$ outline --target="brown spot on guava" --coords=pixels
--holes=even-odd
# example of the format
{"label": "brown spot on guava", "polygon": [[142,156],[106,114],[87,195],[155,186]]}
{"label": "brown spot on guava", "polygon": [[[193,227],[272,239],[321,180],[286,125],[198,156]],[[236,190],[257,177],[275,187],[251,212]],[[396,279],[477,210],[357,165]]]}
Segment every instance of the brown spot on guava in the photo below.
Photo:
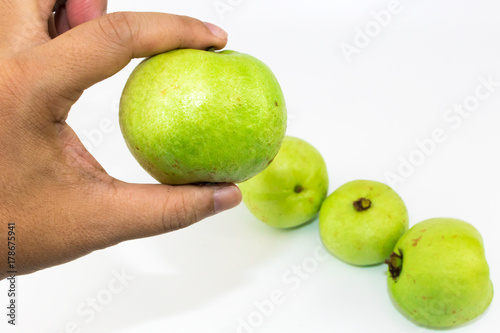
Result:
{"label": "brown spot on guava", "polygon": [[275,106],[278,107],[279,105],[277,101],[275,101]]}
{"label": "brown spot on guava", "polygon": [[168,89],[167,88],[162,90],[159,92],[163,95],[165,95],[167,93]]}
{"label": "brown spot on guava", "polygon": [[421,236],[416,239],[411,240],[413,241],[413,244],[411,244],[415,247],[417,246],[419,242],[422,238],[422,236]]}
{"label": "brown spot on guava", "polygon": [[421,232],[426,232],[426,229],[422,229],[424,230],[421,230]]}

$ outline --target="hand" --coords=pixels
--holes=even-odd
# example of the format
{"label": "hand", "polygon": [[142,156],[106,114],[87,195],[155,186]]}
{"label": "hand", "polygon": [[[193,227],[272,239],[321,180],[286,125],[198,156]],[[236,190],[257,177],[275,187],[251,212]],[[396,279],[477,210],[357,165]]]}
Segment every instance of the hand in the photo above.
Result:
{"label": "hand", "polygon": [[133,58],[149,56],[176,48],[224,48],[228,35],[219,28],[192,18],[158,13],[115,13],[102,16],[106,6],[106,0],[69,0],[59,8],[55,16],[51,13],[57,0],[0,0],[0,111],[0,280],[7,276],[7,239],[8,223],[15,223],[16,243],[16,267],[19,274],[25,274],[72,260],[98,249],[105,248],[126,240],[155,235],[185,227],[204,218],[237,205],[241,200],[241,194],[235,184],[173,186],[128,184],[111,177],[87,151],[65,120],[70,109],[86,88],[118,72]]}

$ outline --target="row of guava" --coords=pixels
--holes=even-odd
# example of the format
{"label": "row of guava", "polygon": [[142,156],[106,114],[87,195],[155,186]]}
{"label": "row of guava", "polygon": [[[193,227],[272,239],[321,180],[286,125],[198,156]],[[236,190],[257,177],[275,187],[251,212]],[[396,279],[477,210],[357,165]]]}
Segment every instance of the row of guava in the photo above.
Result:
{"label": "row of guava", "polygon": [[141,166],[160,182],[166,184],[185,184],[201,182],[239,182],[245,204],[257,218],[274,227],[293,228],[312,220],[319,213],[319,226],[321,238],[326,248],[336,257],[348,263],[361,266],[388,263],[388,289],[402,312],[419,324],[431,327],[453,327],[474,319],[486,310],[494,296],[481,235],[473,226],[457,219],[437,218],[418,223],[409,230],[408,214],[404,203],[397,193],[384,184],[366,180],[357,180],[341,186],[328,196],[328,175],[324,160],[315,148],[301,139],[285,136],[287,116],[284,97],[277,80],[269,68],[254,57],[232,51],[175,50],[148,59],[140,64],[131,75],[124,89],[120,105],[120,125],[128,147]]}

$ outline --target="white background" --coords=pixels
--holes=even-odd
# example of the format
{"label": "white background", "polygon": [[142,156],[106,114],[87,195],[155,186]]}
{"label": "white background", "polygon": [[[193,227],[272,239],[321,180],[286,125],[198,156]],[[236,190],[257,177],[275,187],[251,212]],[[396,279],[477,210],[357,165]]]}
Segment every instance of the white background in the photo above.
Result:
{"label": "white background", "polygon": [[[343,1],[221,0],[233,9],[219,16],[212,0],[155,1],[111,0],[109,11],[160,11],[193,16],[222,26],[230,34],[227,48],[254,55],[269,65],[281,83],[289,111],[288,134],[303,138],[318,148],[326,160],[330,177],[330,192],[347,181],[363,178],[387,182],[386,172],[397,173],[402,160],[418,156],[416,140],[428,139],[440,127],[447,137],[407,176],[393,187],[407,203],[411,225],[431,217],[456,217],[472,223],[482,233],[494,285],[500,287],[499,239],[500,211],[500,130],[500,86],[458,125],[445,119],[448,109],[474,95],[480,76],[500,83],[500,5],[494,0],[401,0],[399,13],[348,61],[341,50],[342,43],[354,44],[356,26],[363,30],[373,22],[372,12],[387,8],[389,0]],[[407,321],[392,305],[386,289],[385,267],[358,268],[347,265],[332,257],[322,261],[313,258],[319,246],[317,221],[296,230],[285,231],[272,229],[255,219],[242,204],[235,209],[178,232],[152,238],[126,242],[61,266],[18,278],[18,327],[7,326],[5,314],[0,315],[0,332],[65,332],[67,323],[75,322],[81,332],[155,333],[236,332],[240,319],[254,324],[248,332],[362,332],[409,333],[426,331]],[[118,127],[117,102],[128,75],[138,61],[134,61],[122,72],[88,90],[71,111],[69,122],[97,159],[112,176],[131,182],[155,182],[138,165],[127,150]],[[78,309],[88,310],[88,299],[106,296],[116,273],[124,271],[133,279],[92,317],[76,313]],[[456,329],[457,332],[494,332],[500,327],[499,302],[495,299],[486,314],[472,324]],[[282,290],[284,301],[259,323],[256,303],[265,303],[276,290]],[[292,267],[304,264],[310,273],[291,284]],[[5,280],[0,285],[2,312],[6,314],[7,284]],[[102,120],[113,123],[113,130],[96,135]]]}

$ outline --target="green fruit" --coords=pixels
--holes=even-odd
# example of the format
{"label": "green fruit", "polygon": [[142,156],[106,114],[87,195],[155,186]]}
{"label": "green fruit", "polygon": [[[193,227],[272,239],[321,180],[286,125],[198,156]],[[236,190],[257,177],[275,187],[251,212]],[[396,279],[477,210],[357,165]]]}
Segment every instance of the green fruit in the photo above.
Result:
{"label": "green fruit", "polygon": [[399,306],[401,311],[417,323],[428,327],[441,328],[456,326],[472,320],[484,312],[492,301],[493,289],[485,256],[482,238],[480,234],[472,225],[460,220],[448,218],[437,218],[424,221],[412,227],[398,242],[391,257],[387,262],[389,266],[388,286],[393,299]]}
{"label": "green fruit", "polygon": [[328,177],[326,165],[320,153],[311,145],[303,140],[294,137],[286,136],[279,152],[271,164],[261,173],[240,185],[244,202],[253,215],[270,226],[281,228],[295,227],[312,219],[318,212],[322,202],[326,196],[328,188]]}
{"label": "green fruit", "polygon": [[138,65],[129,78],[123,92],[120,104],[120,126],[128,147],[141,166],[161,183],[176,184],[203,182],[240,182],[248,179],[265,169],[278,152],[286,130],[286,109],[283,95],[277,80],[269,68],[254,57],[232,51],[217,52],[184,49],[167,52],[150,58]]}
{"label": "green fruit", "polygon": [[348,263],[355,265],[373,265],[383,263],[393,250],[395,244],[408,228],[408,214],[404,203],[397,193],[388,186],[378,182],[366,180],[357,180],[346,183],[331,194],[324,202],[321,208],[319,221],[320,235],[324,245],[335,256]]}

